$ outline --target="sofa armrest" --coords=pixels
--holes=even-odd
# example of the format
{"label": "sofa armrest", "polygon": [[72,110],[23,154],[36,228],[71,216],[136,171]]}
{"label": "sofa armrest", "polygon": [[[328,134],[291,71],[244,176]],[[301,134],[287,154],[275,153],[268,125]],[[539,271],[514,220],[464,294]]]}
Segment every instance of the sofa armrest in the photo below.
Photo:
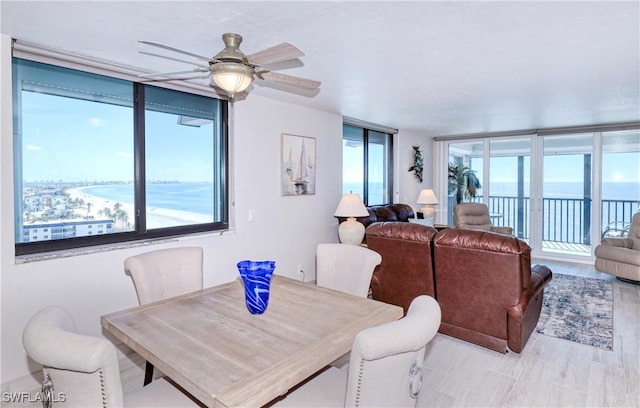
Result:
{"label": "sofa armrest", "polygon": [[509,348],[515,352],[520,353],[524,347],[538,322],[542,305],[543,290],[545,285],[552,279],[552,271],[545,265],[536,264],[531,267],[530,287],[523,291],[522,296],[517,304],[507,309],[507,316],[508,344]]}
{"label": "sofa armrest", "polygon": [[389,206],[392,210],[396,213],[397,221],[406,222],[410,219],[414,218],[415,216],[414,212],[412,207],[406,204],[400,203],[396,203]]}
{"label": "sofa armrest", "polygon": [[552,280],[552,272],[546,265],[538,264],[534,264],[531,268],[531,287],[534,294],[540,292],[547,283]]}
{"label": "sofa armrest", "polygon": [[509,308],[507,313],[512,317],[514,317],[523,315],[531,299],[539,294],[547,283],[552,280],[552,272],[546,265],[536,264],[531,267],[530,288],[525,289],[519,302],[519,303]]}
{"label": "sofa armrest", "polygon": [[492,226],[491,229],[491,231],[508,235],[513,235],[513,229],[512,227],[504,226]]}
{"label": "sofa armrest", "polygon": [[609,237],[605,238],[602,238],[601,243],[603,245],[630,249],[633,247],[633,243],[631,239],[627,238],[615,237]]}

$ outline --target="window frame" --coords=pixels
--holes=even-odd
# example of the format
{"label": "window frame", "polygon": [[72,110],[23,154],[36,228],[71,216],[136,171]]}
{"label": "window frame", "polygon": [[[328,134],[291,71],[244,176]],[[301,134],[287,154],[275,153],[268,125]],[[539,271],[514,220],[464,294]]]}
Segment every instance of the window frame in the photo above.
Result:
{"label": "window frame", "polygon": [[[132,174],[134,190],[134,230],[61,239],[29,242],[18,242],[17,234],[24,235],[22,216],[14,215],[15,256],[17,256],[92,247],[105,245],[181,236],[197,233],[229,230],[229,218],[229,110],[228,101],[217,97],[212,90],[208,92],[195,92],[189,87],[179,87],[174,83],[169,86],[153,85],[141,82],[135,77],[126,74],[124,80],[131,84],[133,103],[132,107],[133,115],[132,143],[134,155]],[[206,97],[215,100],[216,105],[213,109],[215,130],[211,133],[214,139],[214,153],[212,162],[215,179],[212,207],[219,220],[215,222],[156,228],[147,231],[146,225],[145,158],[145,115],[146,111],[144,91],[147,87],[156,87],[166,89],[170,91]],[[83,66],[71,66],[21,55],[16,56],[14,52],[12,59],[13,76],[12,85],[12,97],[14,109],[14,160],[13,167],[14,189],[14,209],[16,213],[22,211],[23,202],[20,196],[23,190],[24,180],[15,180],[23,174],[22,145],[22,136],[21,127],[15,125],[22,119],[21,104],[16,101],[17,94],[23,91],[16,86],[17,75],[17,60],[23,60],[46,64],[58,69],[69,69],[77,71],[81,74],[88,73],[109,78],[124,79],[119,75],[110,75],[110,71],[87,69]]]}

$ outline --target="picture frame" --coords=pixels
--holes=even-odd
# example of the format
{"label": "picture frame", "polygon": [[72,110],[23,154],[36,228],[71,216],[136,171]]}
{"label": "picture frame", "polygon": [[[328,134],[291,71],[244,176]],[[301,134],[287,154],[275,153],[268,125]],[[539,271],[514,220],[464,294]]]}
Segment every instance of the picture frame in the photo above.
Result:
{"label": "picture frame", "polygon": [[281,134],[281,190],[283,196],[288,196],[311,195],[315,194],[316,182],[316,138],[289,134]]}

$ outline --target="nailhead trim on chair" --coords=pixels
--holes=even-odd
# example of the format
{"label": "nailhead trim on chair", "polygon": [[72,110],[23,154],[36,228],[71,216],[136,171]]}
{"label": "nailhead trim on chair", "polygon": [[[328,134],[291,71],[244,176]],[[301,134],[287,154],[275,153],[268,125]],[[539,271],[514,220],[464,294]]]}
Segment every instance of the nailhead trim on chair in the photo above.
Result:
{"label": "nailhead trim on chair", "polygon": [[364,359],[360,359],[360,365],[358,377],[356,394],[355,407],[359,407],[360,405],[360,398],[362,381],[364,364]]}
{"label": "nailhead trim on chair", "polygon": [[102,397],[102,404],[103,408],[107,408],[108,407],[104,380],[104,375],[102,369],[100,369],[99,372],[100,378],[100,382]]}

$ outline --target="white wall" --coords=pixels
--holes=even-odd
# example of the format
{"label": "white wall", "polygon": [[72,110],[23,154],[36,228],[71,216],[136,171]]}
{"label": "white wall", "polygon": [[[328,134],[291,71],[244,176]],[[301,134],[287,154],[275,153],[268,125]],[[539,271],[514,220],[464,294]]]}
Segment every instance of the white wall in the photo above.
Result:
{"label": "white wall", "polygon": [[[276,274],[298,278],[297,265],[302,264],[308,280],[315,280],[315,247],[320,242],[337,242],[337,222],[332,216],[341,195],[341,160],[342,116],[250,95],[233,106],[231,167],[233,196],[234,232],[226,234],[206,234],[150,246],[140,246],[27,263],[16,263],[14,256],[11,107],[10,38],[1,36],[0,64],[1,104],[0,167],[0,224],[1,356],[1,383],[5,383],[38,370],[38,366],[28,361],[21,343],[22,330],[28,318],[45,305],[57,304],[67,308],[74,316],[80,332],[91,335],[101,335],[100,315],[137,305],[137,299],[131,278],[124,273],[123,262],[126,257],[149,250],[173,246],[197,245],[204,247],[205,287],[237,278],[236,262],[243,259],[271,259],[276,261]],[[308,196],[281,197],[279,181],[281,132],[316,137],[317,177],[316,194]],[[255,221],[248,222],[249,209],[255,209]]]}

